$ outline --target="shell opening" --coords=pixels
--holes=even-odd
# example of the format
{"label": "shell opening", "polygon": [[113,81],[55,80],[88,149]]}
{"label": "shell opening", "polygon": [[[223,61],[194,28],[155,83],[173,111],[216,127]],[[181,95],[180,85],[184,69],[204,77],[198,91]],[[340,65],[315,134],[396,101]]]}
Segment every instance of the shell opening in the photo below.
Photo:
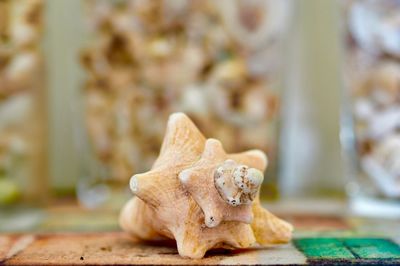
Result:
{"label": "shell opening", "polygon": [[250,168],[246,165],[241,165],[230,159],[225,161],[219,166],[215,169],[214,174],[214,183],[222,199],[229,204],[233,206],[238,206],[242,204],[250,204],[254,200],[261,185],[264,177],[262,172],[254,168]]}

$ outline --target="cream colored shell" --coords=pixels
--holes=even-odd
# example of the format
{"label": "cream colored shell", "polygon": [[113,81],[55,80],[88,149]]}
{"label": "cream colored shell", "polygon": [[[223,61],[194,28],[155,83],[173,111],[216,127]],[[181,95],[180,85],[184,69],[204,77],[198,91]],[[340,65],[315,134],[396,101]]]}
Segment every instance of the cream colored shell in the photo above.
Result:
{"label": "cream colored shell", "polygon": [[262,172],[266,169],[267,162],[265,154],[260,151],[255,150],[237,154],[226,154],[219,141],[212,139],[206,140],[189,118],[184,113],[175,113],[170,116],[167,127],[166,135],[158,158],[149,172],[132,176],[130,184],[132,190],[136,196],[127,203],[121,212],[120,224],[123,229],[136,237],[146,240],[157,240],[165,238],[176,239],[179,254],[184,257],[197,258],[202,258],[208,250],[215,248],[248,248],[258,244],[265,245],[288,242],[291,238],[292,226],[269,213],[261,207],[257,196],[252,204],[244,204],[237,206],[233,206],[224,201],[214,185],[214,172],[219,165],[228,159]]}

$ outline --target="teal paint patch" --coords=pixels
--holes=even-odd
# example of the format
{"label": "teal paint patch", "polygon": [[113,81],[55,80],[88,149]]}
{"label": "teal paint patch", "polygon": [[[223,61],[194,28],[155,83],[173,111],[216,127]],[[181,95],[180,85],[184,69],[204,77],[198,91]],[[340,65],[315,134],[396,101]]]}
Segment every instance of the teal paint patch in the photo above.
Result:
{"label": "teal paint patch", "polygon": [[303,239],[298,239],[294,241],[296,247],[305,254],[306,257],[310,259],[353,259],[355,258],[351,251],[346,248],[343,244],[343,242],[336,238],[301,238]]}
{"label": "teal paint patch", "polygon": [[378,238],[318,238],[300,238],[294,240],[294,245],[307,257],[307,261],[312,264],[316,263],[319,264],[350,264],[379,265],[389,265],[400,264],[400,246],[388,239]]}
{"label": "teal paint patch", "polygon": [[345,246],[360,258],[365,259],[400,259],[400,248],[397,244],[392,241],[386,239],[376,238],[353,238],[349,239],[342,239]]}

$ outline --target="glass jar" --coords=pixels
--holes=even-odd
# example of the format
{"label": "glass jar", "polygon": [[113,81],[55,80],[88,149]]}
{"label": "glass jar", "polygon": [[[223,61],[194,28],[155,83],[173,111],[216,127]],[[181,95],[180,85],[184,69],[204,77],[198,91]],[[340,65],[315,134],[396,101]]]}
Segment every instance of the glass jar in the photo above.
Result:
{"label": "glass jar", "polygon": [[343,121],[342,138],[348,157],[350,174],[353,180],[347,186],[350,195],[352,208],[358,212],[373,215],[378,215],[400,216],[400,0],[377,0],[357,1],[343,1],[343,11],[345,19],[344,35],[345,47],[345,72],[346,92]]}
{"label": "glass jar", "polygon": [[90,154],[86,160],[88,166],[78,188],[78,195],[85,204],[91,206],[106,199],[115,186],[126,188],[130,177],[135,173],[149,170],[158,154],[168,117],[172,112],[179,111],[187,113],[207,137],[219,138],[228,152],[235,152],[255,148],[262,149],[268,154],[270,163],[264,185],[263,194],[275,198],[277,191],[277,166],[279,107],[279,95],[282,85],[283,44],[287,35],[292,2],[255,0],[249,1],[187,1],[183,0],[153,1],[137,0],[133,1],[88,1],[88,20],[92,34],[92,41],[82,53],[81,60],[86,70],[86,82],[84,86],[86,125]]}
{"label": "glass jar", "polygon": [[47,185],[45,161],[46,155],[44,142],[46,138],[44,93],[43,62],[41,47],[43,1],[39,0],[24,1],[20,0],[6,0],[0,2],[0,205],[5,205],[21,201],[32,203],[43,200],[47,191]]}

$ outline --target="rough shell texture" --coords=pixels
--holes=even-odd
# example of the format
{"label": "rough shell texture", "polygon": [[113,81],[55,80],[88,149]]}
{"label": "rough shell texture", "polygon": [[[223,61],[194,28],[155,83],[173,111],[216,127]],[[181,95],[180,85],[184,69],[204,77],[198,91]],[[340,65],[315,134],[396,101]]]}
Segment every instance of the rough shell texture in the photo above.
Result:
{"label": "rough shell texture", "polygon": [[228,204],[235,206],[243,204],[249,204],[253,201],[257,194],[259,188],[263,180],[263,176],[262,172],[254,168],[249,168],[248,166],[237,163],[233,160],[228,159],[221,164],[214,172],[214,179],[215,185],[221,197],[226,200]]}
{"label": "rough shell texture", "polygon": [[[246,204],[234,207],[223,201],[214,185],[213,174],[217,166],[227,159],[231,159],[240,164],[263,171],[267,163],[265,155],[259,151],[252,151],[236,154],[225,154],[219,141],[211,139],[207,141],[187,116],[181,113],[172,114],[168,122],[166,135],[158,158],[149,172],[133,176],[131,180],[131,189],[137,197],[130,200],[122,210],[120,220],[121,227],[136,237],[148,240],[156,240],[166,237],[176,240],[179,254],[184,257],[197,258],[203,257],[207,250],[215,248],[245,248],[253,246],[257,243],[264,245],[288,242],[290,238],[292,227],[264,210],[256,199],[253,204]],[[216,220],[213,222],[211,216]]]}
{"label": "rough shell texture", "polygon": [[204,151],[199,161],[195,163],[192,167],[185,170],[180,173],[179,178],[185,188],[190,194],[202,210],[205,216],[205,224],[209,227],[214,227],[219,225],[223,221],[235,221],[249,223],[252,221],[252,217],[251,206],[248,205],[236,206],[228,204],[220,195],[215,186],[214,181],[214,172],[220,163],[221,164],[227,158],[227,154],[223,151],[221,143],[219,141],[212,139],[206,140],[206,142]]}

